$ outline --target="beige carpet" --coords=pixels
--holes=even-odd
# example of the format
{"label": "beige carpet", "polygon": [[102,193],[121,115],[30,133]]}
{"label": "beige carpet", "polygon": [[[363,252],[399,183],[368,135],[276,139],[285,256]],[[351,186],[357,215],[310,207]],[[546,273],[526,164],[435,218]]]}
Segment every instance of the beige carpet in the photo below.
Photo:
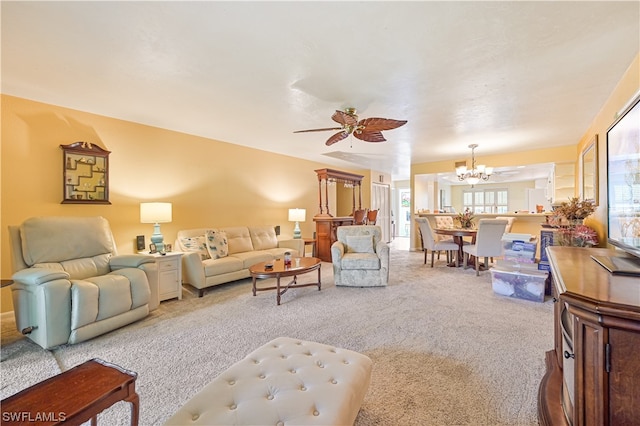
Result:
{"label": "beige carpet", "polygon": [[[252,297],[250,279],[212,288],[200,299],[185,290],[183,300],[166,301],[145,320],[84,343],[46,351],[16,334],[13,321],[2,321],[2,399],[34,383],[95,357],[114,363],[138,373],[136,385],[141,401],[141,425],[159,425],[219,373],[257,347],[278,336],[289,336],[348,348],[368,355],[374,362],[372,382],[355,425],[537,425],[537,387],[544,373],[544,353],[553,347],[551,299],[541,303],[501,297],[493,293],[489,271],[475,277],[475,271],[449,268],[441,260],[434,269],[422,264],[422,253],[391,250],[391,282],[385,288],[346,288],[333,286],[331,264],[323,264],[323,290],[308,287],[286,292],[281,306],[276,306],[274,292],[262,292]],[[126,425],[130,421],[128,404],[120,403],[99,416],[99,424]]]}

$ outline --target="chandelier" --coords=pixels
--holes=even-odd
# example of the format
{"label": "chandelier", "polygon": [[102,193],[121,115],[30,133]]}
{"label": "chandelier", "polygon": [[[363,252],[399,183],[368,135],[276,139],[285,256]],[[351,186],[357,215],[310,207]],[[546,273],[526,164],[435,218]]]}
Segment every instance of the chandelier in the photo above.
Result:
{"label": "chandelier", "polygon": [[476,144],[472,144],[468,146],[472,151],[471,155],[472,159],[471,169],[469,171],[465,165],[461,165],[456,167],[456,173],[459,181],[466,181],[472,186],[480,182],[480,180],[487,181],[490,177],[493,172],[493,167],[487,167],[484,165],[477,165],[476,167],[476,162],[474,152],[475,148],[479,146]]}

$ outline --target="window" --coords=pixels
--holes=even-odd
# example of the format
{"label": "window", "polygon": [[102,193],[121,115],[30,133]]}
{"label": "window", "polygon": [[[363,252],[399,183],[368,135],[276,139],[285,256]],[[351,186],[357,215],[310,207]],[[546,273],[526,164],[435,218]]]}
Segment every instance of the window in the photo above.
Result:
{"label": "window", "polygon": [[475,214],[482,213],[507,213],[508,209],[508,189],[488,189],[484,190],[480,189],[463,190],[463,209],[466,210],[467,208]]}

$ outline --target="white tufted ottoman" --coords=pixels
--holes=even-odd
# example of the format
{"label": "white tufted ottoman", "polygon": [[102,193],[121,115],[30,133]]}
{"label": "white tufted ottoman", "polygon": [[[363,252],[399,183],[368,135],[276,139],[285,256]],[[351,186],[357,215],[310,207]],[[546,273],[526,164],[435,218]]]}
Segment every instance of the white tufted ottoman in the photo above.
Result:
{"label": "white tufted ottoman", "polygon": [[360,353],[323,344],[284,337],[279,337],[267,343],[227,369],[193,397],[168,420],[164,425],[353,425],[370,383],[372,360]]}

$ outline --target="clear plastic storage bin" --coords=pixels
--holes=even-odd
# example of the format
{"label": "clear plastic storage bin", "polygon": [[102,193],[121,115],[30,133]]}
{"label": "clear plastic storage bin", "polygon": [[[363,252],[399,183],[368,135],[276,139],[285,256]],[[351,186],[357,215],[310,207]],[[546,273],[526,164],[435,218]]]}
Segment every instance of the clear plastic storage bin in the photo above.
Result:
{"label": "clear plastic storage bin", "polygon": [[492,288],[495,293],[500,295],[539,302],[543,302],[545,295],[545,283],[548,273],[543,271],[527,268],[500,266],[495,267],[490,270],[492,277]]}

